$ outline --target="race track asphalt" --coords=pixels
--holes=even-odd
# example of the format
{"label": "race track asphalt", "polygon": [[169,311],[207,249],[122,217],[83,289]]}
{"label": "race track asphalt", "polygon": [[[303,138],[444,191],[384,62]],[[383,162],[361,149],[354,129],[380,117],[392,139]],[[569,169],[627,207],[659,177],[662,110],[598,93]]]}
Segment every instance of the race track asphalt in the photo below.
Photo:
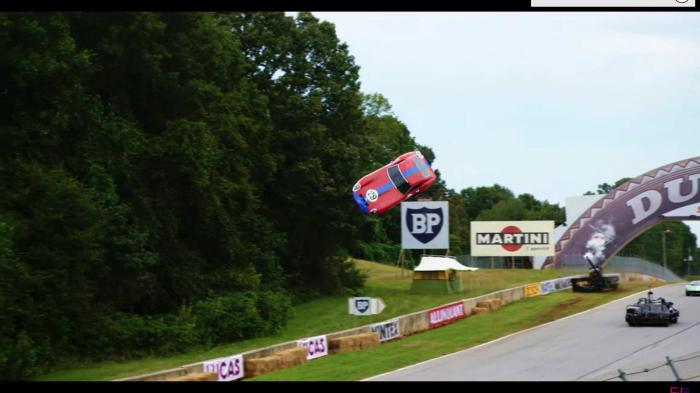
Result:
{"label": "race track asphalt", "polygon": [[[675,284],[654,289],[654,297],[663,297],[674,303],[680,314],[679,322],[666,327],[629,327],[624,319],[626,306],[645,296],[645,292],[638,293],[577,315],[565,318],[522,332],[465,350],[367,379],[371,381],[574,381],[615,379],[620,369],[629,374],[658,366],[666,362],[666,356],[683,361],[673,362],[681,378],[695,377],[690,380],[700,381],[700,297],[685,297],[684,284]],[[675,377],[670,367],[662,366],[653,370],[627,376],[628,380],[673,381]],[[498,312],[509,312],[505,309]]]}

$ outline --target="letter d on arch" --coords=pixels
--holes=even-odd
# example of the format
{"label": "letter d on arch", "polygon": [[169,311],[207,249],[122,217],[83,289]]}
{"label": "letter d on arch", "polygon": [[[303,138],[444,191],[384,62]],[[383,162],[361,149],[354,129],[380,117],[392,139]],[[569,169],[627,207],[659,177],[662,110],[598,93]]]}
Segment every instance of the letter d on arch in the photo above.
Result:
{"label": "letter d on arch", "polygon": [[[626,205],[632,208],[634,216],[632,223],[634,225],[647,218],[657,211],[661,205],[662,201],[662,197],[661,193],[655,190],[648,190],[627,201]],[[645,198],[648,202],[649,206],[648,208],[643,207]]]}

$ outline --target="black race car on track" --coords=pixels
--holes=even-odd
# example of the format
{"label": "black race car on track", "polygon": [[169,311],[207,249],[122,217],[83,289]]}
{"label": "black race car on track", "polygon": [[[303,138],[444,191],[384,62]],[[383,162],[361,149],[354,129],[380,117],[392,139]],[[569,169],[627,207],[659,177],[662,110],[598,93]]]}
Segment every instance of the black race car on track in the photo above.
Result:
{"label": "black race car on track", "polygon": [[629,326],[646,325],[658,325],[667,326],[672,323],[676,323],[679,316],[679,311],[673,307],[673,302],[667,302],[664,298],[652,299],[653,292],[649,290],[647,298],[640,298],[636,304],[627,305],[625,319]]}

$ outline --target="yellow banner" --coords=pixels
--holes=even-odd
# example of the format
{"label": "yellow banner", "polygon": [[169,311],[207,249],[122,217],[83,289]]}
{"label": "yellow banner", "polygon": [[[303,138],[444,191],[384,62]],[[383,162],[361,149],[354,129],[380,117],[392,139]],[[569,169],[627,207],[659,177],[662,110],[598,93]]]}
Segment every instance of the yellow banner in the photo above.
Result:
{"label": "yellow banner", "polygon": [[524,290],[526,298],[527,297],[531,297],[538,296],[542,294],[541,291],[540,283],[536,283],[534,284],[530,284],[525,286]]}

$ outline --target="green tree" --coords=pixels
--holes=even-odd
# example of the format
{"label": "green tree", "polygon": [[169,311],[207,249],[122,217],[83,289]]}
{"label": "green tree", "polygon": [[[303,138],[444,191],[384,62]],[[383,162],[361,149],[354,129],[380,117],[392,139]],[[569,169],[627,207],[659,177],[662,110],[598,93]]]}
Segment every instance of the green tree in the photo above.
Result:
{"label": "green tree", "polygon": [[513,198],[514,194],[508,189],[495,183],[492,187],[470,187],[462,190],[460,194],[464,202],[465,208],[469,217],[473,219],[479,216],[482,211],[491,208],[501,201]]}
{"label": "green tree", "polygon": [[361,173],[366,138],[362,121],[362,97],[359,91],[358,69],[345,44],[338,41],[333,24],[319,21],[309,13],[300,13],[295,19],[280,13],[253,13],[227,16],[226,20],[234,32],[239,32],[243,51],[254,66],[248,69],[248,75],[269,98],[267,105],[275,134],[270,147],[278,169],[274,175],[273,186],[266,189],[263,195],[266,214],[285,235],[287,240],[278,250],[290,284],[298,293],[309,289],[331,294],[345,285],[339,281],[342,262],[336,258],[340,250],[352,247],[352,235],[358,220],[348,192]]}

